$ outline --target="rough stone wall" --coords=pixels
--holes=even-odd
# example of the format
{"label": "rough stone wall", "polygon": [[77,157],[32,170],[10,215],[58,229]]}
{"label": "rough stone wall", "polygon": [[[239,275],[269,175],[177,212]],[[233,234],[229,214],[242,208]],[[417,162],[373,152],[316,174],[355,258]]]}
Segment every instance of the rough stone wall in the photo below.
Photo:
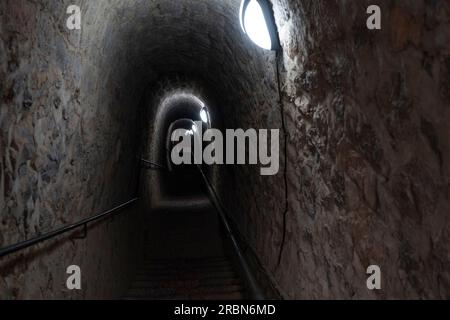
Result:
{"label": "rough stone wall", "polygon": [[[123,82],[127,80],[124,52],[119,51],[120,39],[109,38],[104,29],[108,27],[108,20],[95,20],[96,14],[84,16],[83,31],[69,31],[66,27],[66,9],[71,1],[7,1],[0,2],[0,211],[0,248],[17,243],[101,212],[129,200],[136,195],[136,132],[128,129],[136,120],[136,114],[129,111],[137,103],[131,87],[124,91]],[[129,209],[120,216],[91,226],[86,240],[73,240],[69,234],[44,245],[0,261],[0,298],[106,298],[119,296],[127,285],[139,247],[140,212]],[[82,268],[83,291],[79,292],[68,292],[65,286],[66,268],[74,263]],[[90,1],[82,7],[89,12]]]}
{"label": "rough stone wall", "polygon": [[[288,170],[289,209],[286,222],[286,237],[281,262],[277,267],[276,245],[282,231],[283,202],[281,197],[275,208],[267,205],[267,199],[284,185],[265,180],[253,186],[245,175],[238,175],[233,185],[246,181],[247,193],[241,191],[243,202],[239,210],[246,213],[238,225],[286,298],[450,298],[449,213],[450,206],[449,181],[449,109],[450,5],[448,1],[376,1],[382,8],[383,22],[381,31],[369,31],[366,27],[366,10],[372,1],[297,1],[275,0],[275,10],[284,51],[282,72],[283,104],[286,114],[288,137]],[[382,291],[368,291],[366,285],[366,268],[374,263],[382,269]],[[256,198],[259,206],[250,201]]]}

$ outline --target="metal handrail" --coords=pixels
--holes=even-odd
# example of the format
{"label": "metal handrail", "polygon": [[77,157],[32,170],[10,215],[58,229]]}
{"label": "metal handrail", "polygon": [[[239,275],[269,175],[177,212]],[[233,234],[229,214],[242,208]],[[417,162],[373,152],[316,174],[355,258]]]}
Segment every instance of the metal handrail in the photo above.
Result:
{"label": "metal handrail", "polygon": [[169,171],[165,166],[159,164],[145,159],[141,159],[141,162],[145,165],[151,168],[152,169],[156,170],[160,170]]}
{"label": "metal handrail", "polygon": [[248,288],[251,293],[252,297],[257,300],[263,300],[264,296],[247,262],[243,254],[238,242],[230,225],[228,221],[228,218],[220,199],[210,181],[199,164],[197,167],[203,178],[208,189],[212,201],[217,210],[222,223],[224,226],[228,236],[229,237],[234,248],[235,253],[238,260],[244,276],[247,281]]}
{"label": "metal handrail", "polygon": [[116,212],[136,202],[136,201],[140,199],[136,197],[116,207],[104,212],[76,223],[63,227],[47,233],[41,236],[28,240],[0,249],[0,258],[1,258],[16,252],[21,251],[30,247],[51,239],[57,236],[68,232],[83,226],[86,227],[90,223],[97,221],[105,217],[112,215]]}
{"label": "metal handrail", "polygon": [[[205,182],[212,201],[218,212],[221,221],[234,248],[238,260],[248,284],[248,286],[253,298],[260,300],[264,298],[261,290],[244,256],[236,238],[233,233],[223,206],[210,181],[200,166],[197,166],[198,169]],[[43,242],[54,238],[60,235],[84,226],[87,231],[87,224],[94,222],[111,215],[120,210],[134,203],[140,199],[136,197],[118,206],[94,216],[52,231],[38,237],[28,240],[0,249],[0,258],[4,257],[23,250]],[[142,159],[144,163],[155,165],[155,164],[146,160]],[[158,165],[159,168],[168,169],[163,166]]]}
{"label": "metal handrail", "polygon": [[[243,254],[238,242],[228,221],[228,216],[225,209],[221,202],[220,198],[217,194],[212,184],[209,180],[207,176],[202,169],[201,164],[196,166],[204,180],[208,190],[210,200],[212,201],[218,213],[220,219],[230,240],[235,252],[238,261],[246,281],[247,285],[252,297],[257,300],[263,300],[264,296],[247,262]],[[148,160],[142,159],[143,162],[148,164],[155,165],[160,168],[162,168],[171,172],[171,170],[161,165],[156,164]],[[169,145],[170,134],[168,136],[167,145]],[[192,121],[192,125],[196,125],[194,121]]]}
{"label": "metal handrail", "polygon": [[[222,204],[220,198],[217,194],[212,184],[203,170],[200,165],[196,165],[197,168],[206,184],[210,198],[212,202],[218,213],[221,223],[222,223],[234,249],[236,256],[238,260],[244,276],[247,282],[248,286],[250,292],[252,297],[257,300],[263,300],[264,296],[243,254],[241,249],[228,220],[228,217]],[[155,165],[157,164],[147,160],[142,159],[143,162]],[[170,172],[172,172],[169,169],[161,165],[157,165],[159,167]]]}

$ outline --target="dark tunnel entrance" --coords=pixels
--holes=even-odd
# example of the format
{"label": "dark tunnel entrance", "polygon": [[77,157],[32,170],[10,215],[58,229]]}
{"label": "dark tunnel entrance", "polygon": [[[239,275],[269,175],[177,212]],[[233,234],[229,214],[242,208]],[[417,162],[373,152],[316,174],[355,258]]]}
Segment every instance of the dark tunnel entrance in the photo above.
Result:
{"label": "dark tunnel entrance", "polygon": [[[176,208],[203,207],[208,206],[208,199],[204,180],[195,164],[189,165],[173,165],[171,158],[172,148],[175,144],[171,141],[172,135],[177,129],[187,129],[186,134],[193,134],[193,128],[194,122],[201,123],[204,129],[211,127],[211,120],[210,111],[216,108],[212,105],[208,105],[201,99],[200,94],[196,93],[194,89],[187,87],[171,88],[155,101],[151,100],[156,114],[154,117],[155,121],[144,139],[145,148],[144,153],[149,161],[156,163],[167,169],[147,172],[144,178],[149,189],[158,190],[150,194],[150,207],[154,209],[171,207]],[[201,167],[210,181],[214,181],[219,168]],[[207,111],[207,118],[202,120],[205,111]],[[214,121],[214,125],[221,123],[218,121]]]}
{"label": "dark tunnel entrance", "polygon": [[163,180],[165,181],[166,191],[170,196],[177,197],[189,197],[191,198],[200,195],[206,195],[206,188],[203,180],[198,168],[194,163],[193,158],[193,150],[189,153],[189,157],[191,160],[191,164],[174,164],[172,160],[172,154],[177,150],[175,150],[177,142],[172,141],[172,136],[176,130],[183,130],[185,135],[188,135],[192,141],[194,136],[193,126],[196,126],[192,119],[178,119],[170,125],[165,139],[167,140],[165,152],[167,160],[166,162],[168,170]]}
{"label": "dark tunnel entrance", "polygon": [[146,219],[146,245],[144,266],[139,270],[135,279],[125,298],[130,299],[163,299],[167,298],[212,299],[232,299],[251,298],[252,294],[248,289],[249,284],[244,280],[239,260],[229,234],[230,230],[225,227],[214,202],[217,195],[212,181],[217,178],[218,168],[193,163],[194,149],[189,150],[188,157],[192,160],[191,164],[175,164],[172,160],[172,153],[179,141],[171,139],[174,133],[179,129],[183,137],[193,142],[200,125],[203,131],[221,123],[215,120],[220,115],[216,111],[212,117],[210,111],[216,109],[214,103],[208,105],[196,91],[188,86],[177,88],[163,89],[164,93],[151,108],[158,111],[146,142],[147,154],[152,157],[146,163],[158,163],[157,169],[143,172],[144,194],[146,189],[158,190],[159,196],[149,197],[151,210]]}

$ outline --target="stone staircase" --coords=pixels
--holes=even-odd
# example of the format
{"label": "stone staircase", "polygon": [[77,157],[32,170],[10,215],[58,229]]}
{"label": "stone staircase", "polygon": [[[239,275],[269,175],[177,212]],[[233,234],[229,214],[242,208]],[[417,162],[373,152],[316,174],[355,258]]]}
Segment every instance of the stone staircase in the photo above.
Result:
{"label": "stone staircase", "polygon": [[144,264],[138,271],[129,291],[128,292],[125,299],[130,299],[137,300],[141,299],[170,300],[174,299],[201,300],[235,300],[244,298],[244,291],[242,283],[229,260],[223,257],[214,257],[191,259],[146,260]]}
{"label": "stone staircase", "polygon": [[245,298],[244,286],[233,264],[226,254],[217,217],[211,210],[192,212],[180,212],[172,211],[154,214],[150,220],[145,258],[142,264],[135,274],[135,278],[124,298],[130,300],[176,300],[180,299],[189,300],[236,300]]}

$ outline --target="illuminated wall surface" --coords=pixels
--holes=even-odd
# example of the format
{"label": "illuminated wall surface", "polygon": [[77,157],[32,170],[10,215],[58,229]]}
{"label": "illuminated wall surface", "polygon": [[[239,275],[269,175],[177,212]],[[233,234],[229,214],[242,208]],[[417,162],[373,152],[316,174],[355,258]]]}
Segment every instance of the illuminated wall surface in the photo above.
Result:
{"label": "illuminated wall surface", "polygon": [[[335,299],[450,298],[450,1],[272,0],[269,4],[280,49],[270,51],[271,30],[256,0],[249,1],[247,13],[242,12],[240,0],[107,0],[89,1],[65,0],[1,0],[0,13],[0,248],[5,248],[109,210],[138,196],[140,200],[105,218],[17,252],[0,257],[0,299],[56,299],[165,298],[234,299],[249,297],[248,280],[233,257],[236,249],[230,246],[205,178],[222,203],[231,228],[264,297],[296,299]],[[261,165],[202,165],[205,177],[194,166],[181,166],[167,173],[170,128],[184,129],[189,121],[199,121],[205,128],[230,129],[279,130],[279,170],[273,175],[261,175]],[[81,275],[79,290],[75,275]]]}

